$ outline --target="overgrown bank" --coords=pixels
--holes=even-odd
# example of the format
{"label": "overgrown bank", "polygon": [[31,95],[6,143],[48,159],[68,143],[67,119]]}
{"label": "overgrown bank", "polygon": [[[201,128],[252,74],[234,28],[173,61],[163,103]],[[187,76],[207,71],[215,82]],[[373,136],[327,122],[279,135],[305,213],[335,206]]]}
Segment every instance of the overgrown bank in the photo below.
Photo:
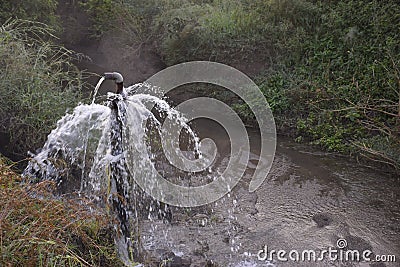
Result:
{"label": "overgrown bank", "polygon": [[[257,71],[250,73],[259,85],[272,108],[281,133],[292,135],[297,141],[310,142],[329,150],[357,154],[399,168],[400,154],[399,130],[400,126],[399,103],[400,80],[399,65],[400,8],[397,1],[361,1],[339,0],[325,1],[307,0],[230,0],[177,1],[165,0],[138,1],[134,0],[83,0],[68,2],[86,11],[92,21],[92,38],[99,38],[110,31],[128,46],[137,47],[150,42],[168,65],[191,60],[212,60],[238,67],[256,66]],[[32,42],[33,35],[12,30],[6,24],[1,33],[2,73],[1,95],[8,103],[1,109],[2,131],[10,132],[12,146],[20,152],[39,147],[46,135],[60,116],[81,98],[76,94],[81,89],[80,75],[73,67],[66,70],[65,66],[69,66],[69,52],[53,46],[44,36]],[[25,1],[17,7],[10,1],[5,1],[0,16],[3,22],[10,17],[28,18],[44,22],[61,31],[56,11],[58,1]],[[244,104],[239,101],[233,105],[249,124],[256,123]],[[39,27],[28,26],[22,31],[34,31]],[[11,97],[17,91],[21,97]]]}
{"label": "overgrown bank", "polygon": [[[80,99],[80,92],[82,87],[81,74],[71,63],[72,52],[55,44],[55,33],[60,30],[55,11],[57,1],[32,0],[34,1],[0,1],[2,9],[0,15],[1,26],[0,31],[0,126],[1,138],[8,137],[10,142],[0,149],[9,151],[11,156],[20,155],[25,158],[27,150],[33,151],[42,146],[47,135],[60,117],[64,115],[67,109],[76,105]],[[54,183],[48,181],[32,185],[21,183],[22,178],[9,167],[11,163],[0,155],[0,266],[123,266],[118,258],[112,234],[112,218],[83,199],[68,200],[53,196]],[[93,213],[90,209],[97,210]],[[1,145],[5,145],[2,139]]]}
{"label": "overgrown bank", "polygon": [[[312,143],[328,150],[359,155],[390,166],[396,169],[400,169],[400,42],[400,4],[396,1],[361,1],[339,0],[328,1],[304,0],[282,0],[262,1],[236,0],[232,1],[220,0],[200,1],[182,0],[178,1],[162,0],[140,1],[130,0],[120,1],[86,0],[84,6],[97,26],[94,34],[101,35],[104,29],[119,30],[127,43],[135,46],[145,42],[153,42],[166,63],[170,65],[191,60],[212,60],[238,66],[258,64],[261,72],[254,76],[272,108],[281,133],[291,135],[298,141]],[[256,122],[243,103],[238,102],[234,106],[250,124]],[[110,20],[110,12],[114,17]]]}

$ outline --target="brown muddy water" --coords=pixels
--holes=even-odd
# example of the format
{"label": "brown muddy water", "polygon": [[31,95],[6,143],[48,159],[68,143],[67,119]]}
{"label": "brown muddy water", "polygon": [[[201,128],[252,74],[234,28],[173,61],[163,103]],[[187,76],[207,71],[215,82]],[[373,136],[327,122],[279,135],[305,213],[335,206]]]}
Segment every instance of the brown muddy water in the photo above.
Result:
{"label": "brown muddy water", "polygon": [[[142,222],[140,233],[147,256],[144,264],[164,264],[164,266],[335,266],[399,266],[400,254],[400,193],[399,178],[384,172],[361,166],[348,158],[318,151],[312,148],[295,143],[288,139],[278,136],[277,150],[272,169],[261,187],[252,193],[248,193],[248,186],[251,175],[251,163],[246,174],[232,192],[215,203],[202,207],[189,209],[173,208],[173,219],[171,223],[146,220]],[[219,159],[218,164],[223,167],[229,156],[229,139],[221,128],[210,122],[200,122],[195,127],[202,137],[211,137],[218,145]],[[390,257],[395,255],[397,262],[358,262],[356,257],[351,261],[351,255],[337,259],[326,254],[321,260],[308,260],[306,253],[302,262],[302,253],[306,250],[314,250],[317,259],[321,250],[337,249],[337,254],[358,250],[360,254],[368,249],[372,253],[366,255],[371,259],[378,255]],[[260,139],[256,130],[249,130],[252,149],[251,162],[256,163],[260,144]],[[276,255],[265,259],[265,245],[268,252],[282,250],[288,253],[279,260]],[[288,254],[292,249],[300,253],[299,260],[290,260],[296,257],[293,251],[291,259]]]}

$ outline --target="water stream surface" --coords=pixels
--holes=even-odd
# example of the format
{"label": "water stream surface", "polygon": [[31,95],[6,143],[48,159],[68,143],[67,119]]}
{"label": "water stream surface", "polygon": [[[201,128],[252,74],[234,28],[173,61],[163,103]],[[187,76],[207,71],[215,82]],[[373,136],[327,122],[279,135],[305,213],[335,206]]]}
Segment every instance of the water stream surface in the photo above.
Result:
{"label": "water stream surface", "polygon": [[[338,240],[346,240],[347,246],[342,250],[371,250],[373,255],[395,255],[397,258],[400,253],[400,190],[398,177],[369,168],[361,166],[356,162],[337,155],[321,152],[306,146],[295,143],[284,137],[278,137],[278,148],[273,167],[267,179],[259,189],[252,193],[247,191],[252,165],[248,164],[248,171],[243,179],[230,194],[213,204],[188,211],[176,210],[171,224],[143,222],[143,235],[148,238],[145,248],[159,255],[161,250],[171,251],[197,266],[206,266],[207,262],[214,262],[221,266],[399,266],[398,263],[339,261],[330,260],[326,257],[320,261],[278,261],[276,256],[271,260],[259,260],[258,253],[267,246],[269,250],[301,251],[308,250],[321,251],[330,247],[336,249]],[[198,123],[196,129],[205,136],[211,136],[218,145],[221,159],[220,165],[224,165],[229,140],[217,125],[205,121]],[[260,139],[256,131],[249,130],[249,135],[252,142],[252,150],[250,162],[256,162]]]}

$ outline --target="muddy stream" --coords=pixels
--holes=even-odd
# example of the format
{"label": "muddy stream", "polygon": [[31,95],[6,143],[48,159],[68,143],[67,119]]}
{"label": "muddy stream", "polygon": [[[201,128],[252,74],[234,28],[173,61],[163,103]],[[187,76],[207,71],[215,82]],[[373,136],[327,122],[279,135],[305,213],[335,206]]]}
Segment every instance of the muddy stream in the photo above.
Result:
{"label": "muddy stream", "polygon": [[[286,255],[287,261],[279,261],[276,255],[266,259],[264,254],[259,252],[267,246],[269,251],[275,250],[296,251],[312,250],[317,252],[329,248],[338,249],[338,242],[347,242],[342,250],[372,251],[370,258],[376,255],[395,255],[397,258],[400,253],[400,190],[398,177],[361,166],[347,158],[322,152],[278,136],[277,150],[272,169],[261,187],[252,193],[247,192],[252,167],[249,163],[247,172],[231,194],[208,206],[186,210],[181,208],[174,210],[172,223],[168,224],[161,222],[142,222],[141,234],[145,239],[142,244],[152,257],[148,258],[149,263],[167,259],[166,266],[227,266],[400,266],[396,263],[341,261],[326,257],[322,260],[308,261],[292,260]],[[229,140],[222,129],[217,125],[204,120],[197,123],[195,127],[202,137],[211,137],[217,143],[221,166],[229,155]],[[256,163],[260,140],[257,131],[249,129],[252,151],[250,162]]]}

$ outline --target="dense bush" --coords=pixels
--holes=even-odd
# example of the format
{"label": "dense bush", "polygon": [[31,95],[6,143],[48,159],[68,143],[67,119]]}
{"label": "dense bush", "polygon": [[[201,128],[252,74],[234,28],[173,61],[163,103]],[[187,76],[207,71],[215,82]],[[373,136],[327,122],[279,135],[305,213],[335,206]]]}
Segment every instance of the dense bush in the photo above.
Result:
{"label": "dense bush", "polygon": [[3,24],[0,30],[0,97],[1,101],[0,114],[0,131],[8,133],[11,139],[11,146],[13,151],[25,155],[26,151],[38,148],[42,146],[47,135],[54,126],[57,120],[64,115],[67,109],[76,105],[80,98],[81,82],[80,72],[70,63],[72,52],[53,44],[49,41],[44,41],[52,35],[50,31],[44,24],[15,20]]}
{"label": "dense bush", "polygon": [[56,12],[58,1],[56,0],[0,0],[0,4],[1,8],[0,13],[0,24],[4,23],[10,19],[20,19],[36,21],[44,23],[53,27],[59,28],[58,15],[57,17]]}
{"label": "dense bush", "polygon": [[92,39],[99,39],[105,34],[111,34],[115,37],[115,41],[119,41],[129,45],[131,42],[138,44],[145,41],[149,36],[149,25],[154,17],[150,16],[152,8],[150,7],[151,1],[135,1],[133,6],[132,1],[118,0],[79,0],[79,5],[89,16],[92,27],[90,30]]}
{"label": "dense bush", "polygon": [[298,134],[311,138],[312,142],[323,146],[331,150],[346,151],[360,150],[362,154],[372,159],[385,162],[397,168],[400,168],[400,139],[399,135],[400,119],[400,44],[396,41],[400,36],[400,5],[395,1],[335,1],[335,3],[321,5],[322,14],[319,29],[313,33],[315,38],[308,40],[302,49],[305,55],[300,63],[296,65],[293,71],[297,81],[302,80],[302,87],[293,82],[293,89],[298,91],[297,95],[302,97],[301,106],[297,107],[300,112],[297,121]]}

